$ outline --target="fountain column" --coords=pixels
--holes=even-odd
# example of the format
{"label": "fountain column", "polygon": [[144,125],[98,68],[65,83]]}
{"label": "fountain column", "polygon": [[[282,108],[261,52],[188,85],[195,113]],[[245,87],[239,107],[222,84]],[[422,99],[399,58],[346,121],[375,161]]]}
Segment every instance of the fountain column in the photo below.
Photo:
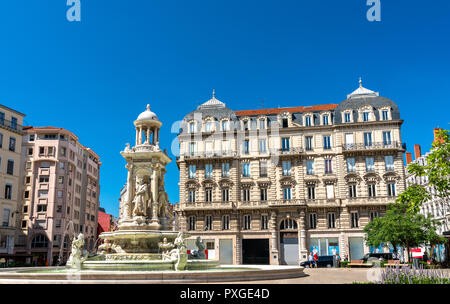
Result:
{"label": "fountain column", "polygon": [[159,187],[158,183],[159,179],[160,169],[158,165],[154,165],[153,168],[151,185],[152,197],[153,204],[152,205],[152,212],[151,216],[150,227],[153,229],[158,229],[160,226],[158,215],[158,193]]}
{"label": "fountain column", "polygon": [[127,220],[130,219],[131,215],[131,206],[133,198],[133,185],[132,181],[133,177],[133,166],[132,164],[128,164],[124,167],[126,167],[128,172],[127,173],[127,200],[124,204],[124,208],[123,217],[121,220],[122,222]]}

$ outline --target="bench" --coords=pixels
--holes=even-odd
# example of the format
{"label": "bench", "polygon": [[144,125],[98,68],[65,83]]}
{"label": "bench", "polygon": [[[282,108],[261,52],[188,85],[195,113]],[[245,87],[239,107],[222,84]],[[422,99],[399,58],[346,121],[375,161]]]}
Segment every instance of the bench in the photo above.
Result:
{"label": "bench", "polygon": [[364,260],[353,260],[348,264],[347,265],[347,266],[352,267],[371,267],[374,265],[371,263],[364,263]]}
{"label": "bench", "polygon": [[384,265],[387,267],[397,267],[408,266],[408,264],[404,264],[400,263],[400,260],[388,260],[388,263]]}

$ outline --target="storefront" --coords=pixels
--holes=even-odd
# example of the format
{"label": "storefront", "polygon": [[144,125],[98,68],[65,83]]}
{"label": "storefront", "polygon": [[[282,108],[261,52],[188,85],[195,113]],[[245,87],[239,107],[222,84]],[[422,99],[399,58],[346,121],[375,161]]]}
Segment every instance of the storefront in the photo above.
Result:
{"label": "storefront", "polygon": [[329,237],[325,238],[311,238],[310,240],[310,244],[309,249],[313,254],[317,253],[320,256],[322,256],[340,254],[339,241],[338,237]]}

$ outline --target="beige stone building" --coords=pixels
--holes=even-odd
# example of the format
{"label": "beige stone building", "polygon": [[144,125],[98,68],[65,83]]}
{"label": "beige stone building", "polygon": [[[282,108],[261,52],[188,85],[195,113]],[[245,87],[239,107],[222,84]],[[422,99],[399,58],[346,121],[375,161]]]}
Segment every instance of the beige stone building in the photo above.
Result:
{"label": "beige stone building", "polygon": [[20,179],[21,173],[20,169],[21,159],[21,148],[23,132],[22,128],[23,122],[24,114],[0,104],[0,185],[1,189],[0,200],[0,217],[1,221],[0,230],[0,258],[8,259],[14,256],[15,250],[15,245],[18,241],[18,237],[20,234],[20,220],[19,216],[22,198],[20,192],[21,181]]}
{"label": "beige stone building", "polygon": [[69,244],[73,234],[83,233],[86,239],[85,248],[91,251],[95,245],[97,230],[100,187],[99,182],[99,172],[101,164],[99,156],[91,149],[82,145],[75,134],[65,129],[53,127],[25,127],[22,148],[23,159],[22,169],[24,173],[23,181],[23,199],[21,227],[24,234],[24,239],[16,250],[32,255],[32,263],[39,265],[55,265],[61,256],[62,263],[67,259],[70,252]]}
{"label": "beige stone building", "polygon": [[[179,135],[180,153],[177,162],[180,172],[180,201],[176,208],[179,228],[191,234],[193,238],[199,235],[205,240],[210,258],[218,258],[223,263],[246,264],[295,264],[307,259],[308,253],[317,251],[319,255],[331,255],[336,252],[353,260],[358,259],[374,248],[368,248],[364,242],[363,227],[373,218],[384,214],[388,203],[394,201],[396,196],[406,187],[403,159],[404,148],[401,142],[401,128],[402,122],[397,105],[391,100],[363,87],[360,80],[360,86],[340,103],[286,108],[233,111],[214,97],[184,117]],[[188,249],[195,249],[194,244],[188,243]]]}

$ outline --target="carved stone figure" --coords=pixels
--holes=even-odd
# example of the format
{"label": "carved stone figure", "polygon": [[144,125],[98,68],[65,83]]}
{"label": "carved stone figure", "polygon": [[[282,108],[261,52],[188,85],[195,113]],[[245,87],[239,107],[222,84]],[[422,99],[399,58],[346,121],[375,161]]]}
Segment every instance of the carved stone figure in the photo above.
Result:
{"label": "carved stone figure", "polygon": [[162,218],[168,217],[167,216],[167,209],[169,201],[168,196],[166,192],[163,187],[159,189],[160,190],[158,198],[158,205],[159,203],[158,210],[158,216]]}
{"label": "carved stone figure", "polygon": [[192,259],[206,259],[205,246],[199,235],[196,240],[196,245],[198,249],[193,251],[190,255],[189,258]]}
{"label": "carved stone figure", "polygon": [[170,256],[170,260],[174,261],[175,262],[174,267],[176,271],[183,270],[185,269],[187,262],[188,257],[187,254],[186,246],[184,240],[184,236],[183,232],[179,232],[177,238],[175,239],[174,244],[176,248],[171,250],[169,254]]}
{"label": "carved stone figure", "polygon": [[81,232],[76,239],[75,236],[72,242],[71,254],[67,262],[67,265],[70,265],[71,268],[75,268],[79,270],[81,269],[82,264],[86,258],[88,254],[88,252],[83,250],[84,242],[85,244],[84,236]]}
{"label": "carved stone figure", "polygon": [[110,253],[112,248],[112,244],[109,240],[105,240],[105,242],[98,247],[98,254],[101,254]]}
{"label": "carved stone figure", "polygon": [[134,205],[133,214],[134,217],[139,216],[145,216],[146,214],[146,207],[149,196],[148,186],[144,181],[142,178],[137,178],[136,183],[136,191],[135,196],[133,200]]}
{"label": "carved stone figure", "polygon": [[170,260],[170,252],[175,246],[173,243],[169,242],[167,242],[167,238],[164,238],[163,241],[158,243],[159,248],[163,250],[161,254],[162,254],[162,259],[165,260]]}

